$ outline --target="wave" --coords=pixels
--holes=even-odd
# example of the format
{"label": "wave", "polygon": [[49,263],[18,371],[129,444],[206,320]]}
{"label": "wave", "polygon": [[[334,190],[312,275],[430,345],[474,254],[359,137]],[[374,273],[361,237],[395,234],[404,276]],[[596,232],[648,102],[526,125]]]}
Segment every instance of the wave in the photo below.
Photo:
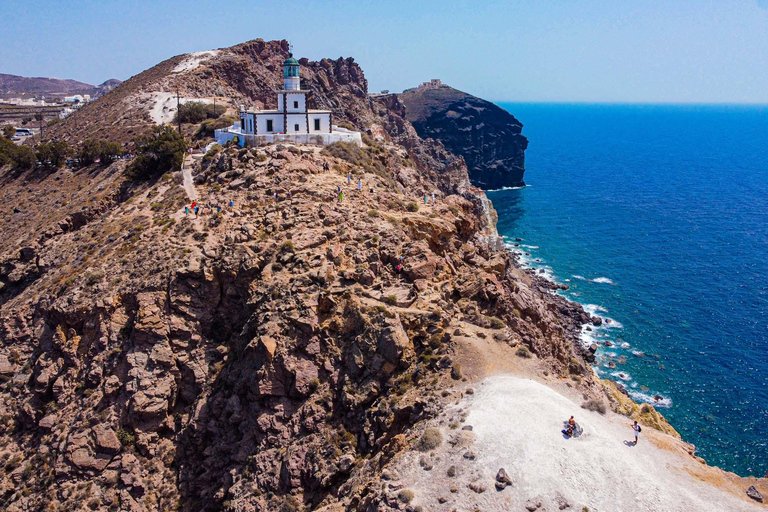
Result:
{"label": "wave", "polygon": [[626,372],[614,372],[610,374],[610,375],[624,381],[631,381],[632,379],[630,375]]}
{"label": "wave", "polygon": [[485,192],[496,192],[510,190],[521,190],[526,188],[530,186],[531,185],[522,185],[524,186],[512,187],[502,187],[497,189],[493,189],[485,190]]}
{"label": "wave", "polygon": [[599,305],[593,304],[582,304],[583,309],[587,312],[594,316],[598,316],[595,314],[599,312],[603,313],[607,313],[609,311],[604,307]]}
{"label": "wave", "polygon": [[642,403],[647,403],[657,408],[670,408],[672,405],[672,399],[655,393],[654,395],[630,389],[628,392],[630,396],[635,402]]}
{"label": "wave", "polygon": [[606,284],[615,285],[616,283],[609,278],[605,277],[599,277],[594,279],[593,278],[592,282],[602,284]]}

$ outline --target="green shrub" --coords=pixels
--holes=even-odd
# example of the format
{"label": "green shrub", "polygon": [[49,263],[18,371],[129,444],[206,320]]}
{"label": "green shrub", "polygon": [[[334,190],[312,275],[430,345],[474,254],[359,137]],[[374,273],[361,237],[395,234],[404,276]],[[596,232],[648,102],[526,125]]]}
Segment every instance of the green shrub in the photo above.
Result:
{"label": "green shrub", "polygon": [[220,129],[229,127],[237,121],[237,118],[230,116],[223,116],[213,119],[207,119],[201,122],[197,134],[198,137],[212,137],[216,129]]}
{"label": "green shrub", "polygon": [[407,211],[412,212],[414,213],[419,211],[419,204],[416,202],[414,202],[413,201],[408,203],[406,207]]}
{"label": "green shrub", "polygon": [[82,165],[90,165],[94,163],[97,158],[102,166],[106,166],[113,162],[116,158],[124,152],[123,146],[115,142],[111,142],[105,139],[85,139],[82,144],[76,155]]}
{"label": "green shrub", "polygon": [[72,149],[65,141],[58,141],[56,142],[44,142],[35,146],[35,155],[37,159],[44,168],[57,169],[64,165],[66,158],[72,153]]}
{"label": "green shrub", "polygon": [[154,127],[150,132],[135,139],[137,150],[137,156],[129,168],[129,176],[135,180],[150,180],[156,178],[169,171],[181,169],[187,146],[182,135],[167,125]]}
{"label": "green shrub", "polygon": [[213,105],[201,102],[189,102],[181,104],[174,119],[174,123],[178,123],[180,119],[182,123],[199,123],[207,119],[216,119],[225,113],[227,109],[226,106],[216,105],[215,110]]}
{"label": "green shrub", "polygon": [[519,346],[516,352],[517,357],[527,358],[531,358],[533,356],[528,348],[524,346]]}
{"label": "green shrub", "polygon": [[116,432],[117,437],[121,444],[121,445],[125,447],[133,445],[135,442],[135,435],[133,431],[129,428],[124,428],[120,427]]}

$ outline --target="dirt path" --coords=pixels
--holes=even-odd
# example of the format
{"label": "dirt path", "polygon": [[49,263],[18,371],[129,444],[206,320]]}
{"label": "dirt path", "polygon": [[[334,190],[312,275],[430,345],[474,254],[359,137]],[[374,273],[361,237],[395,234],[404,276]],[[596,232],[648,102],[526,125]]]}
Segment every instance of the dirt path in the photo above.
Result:
{"label": "dirt path", "polygon": [[188,198],[191,201],[197,200],[198,196],[195,188],[190,166],[193,160],[191,156],[187,156],[184,161],[182,165],[183,188],[184,188]]}

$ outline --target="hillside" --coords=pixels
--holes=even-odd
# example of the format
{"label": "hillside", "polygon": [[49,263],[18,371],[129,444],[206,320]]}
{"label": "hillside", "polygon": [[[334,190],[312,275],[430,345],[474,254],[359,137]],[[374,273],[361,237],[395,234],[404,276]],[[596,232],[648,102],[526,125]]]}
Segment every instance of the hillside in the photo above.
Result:
{"label": "hillside", "polygon": [[[713,502],[723,510],[758,510],[743,493],[749,484],[765,489],[764,479],[741,479],[700,463],[689,446],[653,407],[635,404],[589,369],[590,352],[578,343],[582,325],[600,321],[555,293],[555,285],[519,265],[498,240],[493,205],[471,182],[464,160],[447,151],[439,141],[419,138],[397,96],[369,99],[364,73],[351,58],[303,63],[303,77],[316,88],[314,101],[365,132],[365,146],[268,145],[254,148],[216,147],[200,158],[186,157],[184,168],[193,178],[200,214],[184,212],[189,203],[180,171],[173,169],[150,181],[134,181],[123,159],[105,167],[0,169],[0,446],[0,509],[10,511],[284,511],[507,510],[525,505],[530,510],[597,509],[614,495],[615,481],[645,471],[641,496],[630,487],[620,493],[621,503],[662,503],[669,494],[689,487],[701,492],[700,511]],[[175,57],[125,82],[50,131],[73,142],[106,131],[123,141],[153,125],[174,86],[189,98],[232,97],[232,103],[268,101],[279,80],[286,42],[256,40],[226,49]],[[642,421],[651,451],[618,478],[584,482],[579,474],[606,476],[588,455],[627,449],[612,430],[631,418]],[[572,410],[590,431],[585,444],[557,444],[562,412]],[[500,462],[514,479],[509,490],[493,489]],[[525,449],[553,449],[533,464]],[[540,387],[519,385],[519,378],[535,379]],[[574,451],[569,471],[562,471],[569,449]],[[424,191],[435,192],[435,202],[423,202]],[[128,107],[129,118],[113,116]],[[544,486],[539,475],[553,475]]]}
{"label": "hillside", "polygon": [[40,77],[26,77],[0,73],[0,99],[19,98],[27,98],[43,96],[50,98],[69,96],[77,94],[86,94],[96,97],[104,94],[118,85],[120,81],[116,79],[110,79],[101,84],[96,86],[70,79],[64,79]]}
{"label": "hillside", "polygon": [[399,98],[406,107],[406,117],[413,125],[420,137],[438,139],[449,151],[464,158],[473,184],[485,190],[524,186],[525,156],[528,140],[522,133],[522,124],[505,110],[490,102],[444,85],[433,86],[426,84],[420,87],[404,91]]}

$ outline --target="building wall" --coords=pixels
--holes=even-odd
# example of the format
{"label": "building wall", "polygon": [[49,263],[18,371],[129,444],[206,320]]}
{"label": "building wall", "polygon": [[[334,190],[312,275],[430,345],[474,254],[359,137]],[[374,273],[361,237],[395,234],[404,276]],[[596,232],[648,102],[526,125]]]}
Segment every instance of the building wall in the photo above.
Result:
{"label": "building wall", "polygon": [[285,133],[289,134],[296,133],[307,133],[306,113],[302,113],[300,114],[287,114],[286,118],[287,124],[285,131]]}
{"label": "building wall", "polygon": [[[287,113],[306,113],[306,95],[302,93],[301,94],[293,93],[287,93],[287,100],[286,109]],[[298,106],[294,106],[295,103]]]}
{"label": "building wall", "polygon": [[[309,129],[310,133],[327,133],[331,131],[330,120],[330,113],[315,113],[309,112]],[[315,119],[320,119],[320,130],[315,130],[314,127],[315,123],[314,122]]]}
{"label": "building wall", "polygon": [[[283,121],[284,123],[284,118],[283,114],[262,114],[257,116],[256,115],[258,124],[257,129],[257,134],[277,133],[284,132]],[[273,120],[273,130],[270,132],[267,131],[267,120]],[[251,131],[246,133],[252,133]]]}

